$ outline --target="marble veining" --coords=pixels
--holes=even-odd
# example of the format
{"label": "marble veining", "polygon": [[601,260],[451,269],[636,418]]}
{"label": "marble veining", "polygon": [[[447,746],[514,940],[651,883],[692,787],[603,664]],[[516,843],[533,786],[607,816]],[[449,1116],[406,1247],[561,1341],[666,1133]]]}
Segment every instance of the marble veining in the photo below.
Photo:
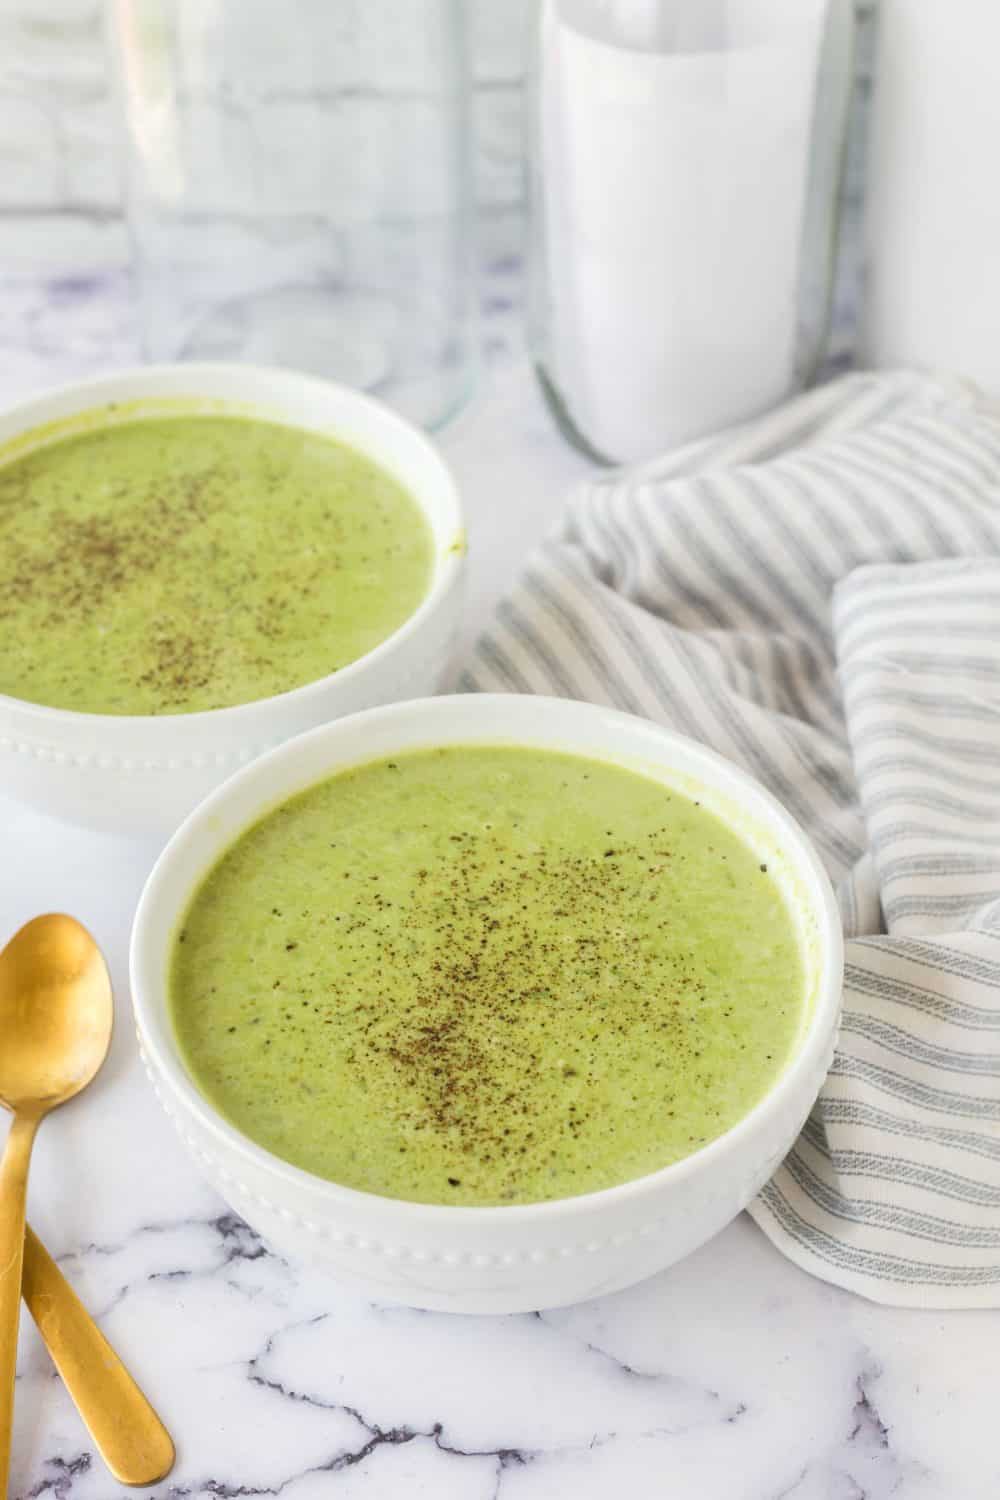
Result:
{"label": "marble veining", "polygon": [[[886,1370],[869,1347],[847,1331],[834,1337],[830,1303],[850,1301],[785,1268],[749,1224],[739,1225],[675,1272],[601,1304],[499,1320],[455,1318],[359,1304],[286,1264],[231,1212],[141,1223],[121,1239],[88,1241],[61,1258],[111,1335],[130,1323],[148,1352],[164,1333],[183,1348],[186,1396],[175,1390],[162,1407],[198,1408],[201,1426],[175,1418],[181,1449],[179,1470],[153,1492],[161,1497],[334,1494],[333,1477],[360,1469],[370,1493],[481,1496],[598,1494],[626,1477],[633,1495],[669,1494],[689,1472],[694,1494],[875,1497],[904,1493],[907,1480],[927,1478],[925,1466],[900,1454],[878,1401]],[[41,1349],[28,1348],[18,1384],[19,1405],[43,1404],[57,1440],[40,1452],[22,1496],[95,1497],[117,1493],[84,1441],[67,1441],[73,1420]],[[831,1365],[810,1392],[796,1391],[795,1365],[818,1344]],[[769,1312],[773,1339],[755,1352],[747,1339],[747,1318]],[[760,1305],[761,1274],[769,1289]]]}

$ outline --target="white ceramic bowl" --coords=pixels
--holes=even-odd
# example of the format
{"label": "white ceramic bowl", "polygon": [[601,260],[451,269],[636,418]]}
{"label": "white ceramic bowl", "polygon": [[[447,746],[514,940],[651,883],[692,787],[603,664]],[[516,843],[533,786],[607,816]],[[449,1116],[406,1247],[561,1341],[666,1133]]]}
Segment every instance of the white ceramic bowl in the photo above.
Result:
{"label": "white ceramic bowl", "polygon": [[299,373],[243,365],[193,364],[142,368],[77,383],[41,395],[0,414],[0,446],[35,428],[58,422],[57,437],[73,429],[73,418],[112,402],[131,403],[181,399],[206,410],[225,408],[336,437],[364,452],[397,477],[419,503],[431,527],[435,545],[435,569],[427,597],[399,629],[364,657],[331,675],[282,694],[223,709],[170,716],[117,716],[64,711],[0,694],[0,784],[4,791],[68,821],[105,829],[169,832],[202,797],[246,762],[289,737],[348,713],[434,690],[440,685],[458,622],[465,541],[458,494],[443,460],[426,436],[380,403],[346,388]]}
{"label": "white ceramic bowl", "polygon": [[[231,1206],[281,1251],[320,1264],[366,1297],[461,1312],[508,1312],[561,1305],[613,1291],[666,1267],[708,1239],[745,1207],[788,1151],[812,1106],[832,1059],[840,1005],[843,959],[840,920],[829,882],[804,834],[779,804],[745,773],[706,749],[636,717],[574,701],[532,697],[471,695],[407,702],[349,717],[292,741],[246,768],[208,799],[175,834],[152,872],[139,904],[132,937],[131,982],[140,1046],[154,1089],[203,1171]],[[762,1102],[728,1133],[674,1166],[607,1190],[540,1204],[486,1208],[430,1206],[389,1199],[342,1187],[293,1167],[256,1145],[220,1116],[196,1088],[180,1060],[169,1017],[166,977],[170,942],[195,888],[220,854],[270,807],[342,767],[422,746],[472,742],[521,744],[562,749],[620,763],[698,796],[744,834],[783,883],[798,916],[808,975],[809,1006],[793,1058]]]}

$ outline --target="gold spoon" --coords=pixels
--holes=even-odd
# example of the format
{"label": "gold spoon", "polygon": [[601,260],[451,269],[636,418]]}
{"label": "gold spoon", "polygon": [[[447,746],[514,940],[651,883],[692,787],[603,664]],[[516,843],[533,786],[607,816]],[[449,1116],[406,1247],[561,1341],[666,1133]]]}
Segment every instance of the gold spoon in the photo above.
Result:
{"label": "gold spoon", "polygon": [[37,1237],[28,1225],[25,1238],[22,1293],[62,1379],[109,1470],[117,1481],[130,1486],[151,1485],[166,1476],[174,1465],[175,1449],[169,1434],[141,1390]]}
{"label": "gold spoon", "polygon": [[111,1037],[113,1005],[110,981],[101,952],[87,930],[68,915],[39,916],[22,927],[0,953],[0,1101],[14,1114],[0,1166],[0,1496],[6,1495],[10,1456],[18,1325],[23,1266],[25,1298],[83,1419],[114,1476],[126,1484],[152,1484],[171,1469],[174,1447],[159,1419],[42,1246],[25,1224],[25,1202],[30,1154],[37,1127],[46,1113],[76,1095],[92,1080],[106,1056]]}

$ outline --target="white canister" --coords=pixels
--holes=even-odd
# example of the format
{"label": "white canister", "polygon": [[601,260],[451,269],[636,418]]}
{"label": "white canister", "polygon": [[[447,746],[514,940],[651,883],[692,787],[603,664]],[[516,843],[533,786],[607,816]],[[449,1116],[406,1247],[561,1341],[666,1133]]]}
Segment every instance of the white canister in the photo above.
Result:
{"label": "white canister", "polygon": [[869,181],[867,287],[861,339],[861,355],[873,365],[934,367],[974,379],[992,394],[1000,394],[1000,10],[997,0],[882,0]]}
{"label": "white canister", "polygon": [[850,70],[853,9],[842,0],[626,0],[542,0],[533,80],[529,340],[544,389],[565,431],[579,446],[608,461],[638,460],[765,411],[808,380],[816,362],[826,321]]}

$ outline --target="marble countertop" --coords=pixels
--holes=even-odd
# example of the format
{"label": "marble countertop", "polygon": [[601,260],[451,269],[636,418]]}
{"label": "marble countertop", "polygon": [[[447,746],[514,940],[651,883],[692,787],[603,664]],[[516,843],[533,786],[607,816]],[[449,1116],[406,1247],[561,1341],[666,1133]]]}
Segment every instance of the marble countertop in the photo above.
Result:
{"label": "marble countertop", "polygon": [[[47,1121],[39,1137],[29,1198],[32,1221],[161,1412],[178,1441],[176,1470],[150,1493],[158,1498],[279,1496],[292,1500],[499,1500],[820,1500],[987,1500],[1000,1486],[1000,1459],[994,1440],[998,1315],[921,1313],[876,1307],[810,1278],[783,1260],[745,1216],[674,1270],[606,1300],[546,1314],[499,1319],[461,1318],[358,1303],[331,1283],[278,1258],[203,1184],[150,1092],[139,1064],[129,1014],[125,961],[130,917],[156,847],[67,828],[0,799],[0,926],[5,934],[42,909],[66,908],[88,923],[106,949],[117,987],[118,1025],[110,1059],[91,1091]],[[493,353],[479,398],[444,437],[469,507],[471,540],[470,639],[528,547],[548,526],[567,487],[586,467],[554,432],[523,363],[511,358],[503,263],[495,266]],[[0,400],[133,357],[126,285],[120,273],[64,270],[44,281],[25,276],[0,289]],[[11,1497],[116,1500],[124,1494],[94,1452],[28,1319],[22,1333]]]}

